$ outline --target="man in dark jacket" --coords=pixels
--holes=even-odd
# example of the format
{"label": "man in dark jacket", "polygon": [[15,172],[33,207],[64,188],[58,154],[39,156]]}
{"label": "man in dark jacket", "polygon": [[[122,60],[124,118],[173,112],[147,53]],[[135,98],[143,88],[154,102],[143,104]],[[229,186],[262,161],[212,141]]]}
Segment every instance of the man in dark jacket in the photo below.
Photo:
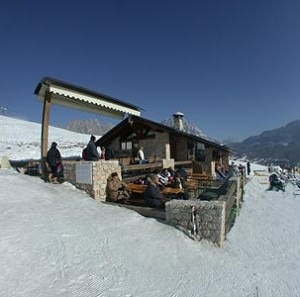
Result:
{"label": "man in dark jacket", "polygon": [[105,153],[105,160],[109,160],[114,158],[114,154],[111,148],[107,147],[106,146]]}
{"label": "man in dark jacket", "polygon": [[150,174],[150,175],[148,179],[148,184],[147,188],[145,192],[145,199],[148,205],[155,208],[164,208],[166,202],[169,201],[169,200],[160,193],[159,180],[158,176],[155,174]]}
{"label": "man in dark jacket", "polygon": [[87,160],[90,161],[98,161],[100,157],[99,153],[95,144],[95,140],[96,140],[95,136],[92,135],[90,138],[90,140],[87,146]]}
{"label": "man in dark jacket", "polygon": [[57,170],[57,165],[61,163],[61,155],[58,149],[57,148],[57,143],[55,142],[54,141],[51,145],[51,147],[47,153],[47,162],[49,166],[51,171],[51,175],[49,176],[49,180],[55,182],[57,182],[58,175]]}
{"label": "man in dark jacket", "polygon": [[187,172],[183,166],[184,165],[180,165],[179,168],[175,171],[175,175],[176,173],[180,173],[179,174],[183,180],[184,178],[185,182],[188,178],[188,176]]}

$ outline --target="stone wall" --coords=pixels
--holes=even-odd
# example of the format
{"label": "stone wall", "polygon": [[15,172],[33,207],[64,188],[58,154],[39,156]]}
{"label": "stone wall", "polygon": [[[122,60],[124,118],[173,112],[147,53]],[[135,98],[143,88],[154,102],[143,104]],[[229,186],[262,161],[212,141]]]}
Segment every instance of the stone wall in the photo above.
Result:
{"label": "stone wall", "polygon": [[191,200],[172,200],[166,204],[166,222],[177,227],[185,233],[196,240],[206,239],[219,246],[222,246],[225,238],[225,202],[215,201],[207,202],[209,201]]}
{"label": "stone wall", "polygon": [[3,156],[1,160],[0,167],[0,168],[5,169],[10,169],[11,167],[11,165],[7,156]]}
{"label": "stone wall", "polygon": [[[234,177],[230,179],[230,186],[226,194],[219,197],[218,201],[184,200],[172,200],[166,204],[166,222],[175,226],[194,239],[199,241],[205,239],[222,248],[229,228],[231,211],[234,204],[240,207],[242,193],[242,189],[244,185],[244,179],[241,175],[240,177]],[[64,168],[65,180],[75,185],[77,189],[82,189],[95,199],[102,202],[106,201],[106,195],[105,191],[108,176],[113,172],[117,172],[121,178],[121,168],[118,161],[114,160],[105,161],[104,159],[96,162],[82,161],[64,161]],[[173,162],[172,159],[167,161]]]}
{"label": "stone wall", "polygon": [[102,202],[106,200],[106,195],[105,188],[106,190],[107,179],[112,172],[118,172],[121,179],[121,168],[118,161],[114,160],[104,161],[106,160],[100,160],[96,162],[86,161],[64,161],[64,170],[65,180],[75,185],[77,189],[82,189],[90,195],[95,199]]}
{"label": "stone wall", "polygon": [[155,138],[141,140],[139,141],[139,145],[144,147],[145,158],[148,159],[150,158],[156,160],[162,159],[166,158],[166,144],[169,144],[169,134],[167,133],[157,133],[159,132],[155,133]]}
{"label": "stone wall", "polygon": [[230,217],[233,205],[236,203],[237,207],[239,207],[242,193],[241,187],[242,187],[242,177],[236,177],[229,181],[231,182],[226,195],[220,196],[218,200],[214,201],[188,200],[173,200],[167,203],[166,204],[166,222],[177,227],[195,240],[201,241],[200,240],[205,239],[222,248],[231,222]]}
{"label": "stone wall", "polygon": [[235,208],[237,211],[241,206],[241,201],[242,195],[241,184],[242,178],[240,177],[232,177],[230,180],[230,185],[228,188],[226,195],[221,195],[218,200],[218,201],[222,201],[226,202],[225,209],[225,234],[227,234],[231,228],[234,217],[233,209]]}
{"label": "stone wall", "polygon": [[[65,180],[71,183],[76,186],[76,188],[83,190],[93,197],[95,199],[99,201],[106,201],[106,195],[105,188],[106,190],[107,179],[112,172],[117,172],[122,180],[121,168],[117,160],[100,160],[96,162],[84,161],[70,161],[64,160],[64,172]],[[170,166],[174,169],[174,159],[163,159],[162,161],[165,168]],[[142,168],[143,168],[143,165],[137,165]]]}

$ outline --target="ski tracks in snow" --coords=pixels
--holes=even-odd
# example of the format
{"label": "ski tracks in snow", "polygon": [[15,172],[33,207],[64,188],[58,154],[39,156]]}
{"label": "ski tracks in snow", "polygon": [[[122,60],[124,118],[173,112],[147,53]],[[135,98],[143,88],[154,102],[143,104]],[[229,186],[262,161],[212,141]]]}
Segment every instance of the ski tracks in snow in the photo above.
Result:
{"label": "ski tracks in snow", "polygon": [[[237,219],[236,223],[232,231],[228,235],[232,251],[236,255],[237,259],[243,259],[248,258],[247,264],[241,260],[241,264],[247,266],[244,283],[250,287],[257,287],[259,296],[300,297],[300,286],[296,275],[299,269],[300,257],[300,237],[299,239],[300,224],[299,220],[295,221],[293,220],[300,212],[300,200],[294,199],[290,192],[294,190],[291,184],[286,187],[286,192],[278,191],[266,191],[268,186],[264,181],[267,178],[263,176],[249,181],[246,187],[246,198],[243,204],[241,214]],[[236,240],[242,240],[239,244],[242,248],[239,250],[234,251],[234,245]],[[261,195],[257,195],[257,187],[261,188]],[[290,245],[286,243],[297,240],[296,245],[294,242]],[[282,200],[286,201],[282,209]],[[295,269],[295,273],[291,272],[291,267]]]}

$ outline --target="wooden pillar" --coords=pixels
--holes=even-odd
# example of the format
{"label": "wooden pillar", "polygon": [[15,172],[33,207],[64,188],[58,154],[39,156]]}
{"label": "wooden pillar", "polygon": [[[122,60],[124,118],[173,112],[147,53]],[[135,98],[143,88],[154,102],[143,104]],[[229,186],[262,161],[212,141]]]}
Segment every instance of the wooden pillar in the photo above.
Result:
{"label": "wooden pillar", "polygon": [[41,141],[41,159],[42,173],[42,177],[46,182],[47,180],[47,171],[46,160],[48,148],[48,140],[49,120],[51,104],[51,94],[50,92],[46,92],[44,99],[43,110],[42,122]]}
{"label": "wooden pillar", "polygon": [[213,157],[213,149],[210,147],[209,147],[205,149],[205,166],[204,170],[209,174],[213,174],[214,172],[214,165],[215,163]]}
{"label": "wooden pillar", "polygon": [[170,151],[170,144],[168,143],[166,144],[165,145],[165,159],[170,160],[170,154],[171,156]]}

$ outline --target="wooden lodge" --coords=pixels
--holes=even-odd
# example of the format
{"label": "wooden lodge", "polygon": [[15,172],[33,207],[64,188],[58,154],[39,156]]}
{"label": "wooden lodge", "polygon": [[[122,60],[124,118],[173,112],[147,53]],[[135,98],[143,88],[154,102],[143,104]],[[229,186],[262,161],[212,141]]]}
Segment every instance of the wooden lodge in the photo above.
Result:
{"label": "wooden lodge", "polygon": [[[166,220],[166,222],[177,227],[195,240],[207,239],[219,246],[223,245],[227,233],[232,223],[232,216],[234,207],[239,208],[242,196],[242,189],[245,182],[245,174],[230,178],[228,183],[220,185],[214,180],[215,168],[215,163],[220,162],[225,168],[229,166],[230,149],[204,136],[194,135],[184,130],[183,113],[177,113],[173,115],[173,126],[168,126],[140,117],[141,108],[112,97],[49,77],[45,77],[39,83],[34,92],[43,103],[43,109],[41,139],[41,158],[42,178],[47,181],[46,156],[48,148],[48,133],[51,105],[55,104],[88,112],[97,113],[122,119],[123,120],[95,142],[97,146],[108,148],[114,153],[114,157],[109,160],[90,161],[78,160],[64,160],[64,179],[88,193],[92,197],[101,202],[106,202],[106,185],[108,176],[113,172],[117,172],[124,181],[124,177],[134,178],[134,174],[144,174],[162,168],[183,166],[191,174],[188,188],[194,195],[189,200],[173,199],[167,203],[164,211],[146,207],[140,207],[133,204],[124,206],[135,210],[144,215]],[[145,156],[148,162],[140,165],[137,158],[138,147],[143,147]],[[145,188],[132,185],[131,192],[142,195]],[[170,190],[179,190],[170,188],[163,195],[175,194]],[[202,200],[199,194],[207,198]]]}
{"label": "wooden lodge", "polygon": [[[173,128],[138,116],[132,115],[122,121],[95,142],[97,146],[109,148],[114,152],[114,157],[119,160],[126,172],[140,168],[150,168],[160,167],[161,160],[173,160],[175,166],[182,165],[194,173],[206,173],[212,175],[214,174],[215,162],[220,162],[225,166],[229,166],[229,148],[225,146],[206,138],[190,134],[184,131],[183,124],[183,113],[177,113],[173,115]],[[137,159],[137,153],[139,146],[144,148],[145,157],[148,161],[148,164],[139,165]]]}

